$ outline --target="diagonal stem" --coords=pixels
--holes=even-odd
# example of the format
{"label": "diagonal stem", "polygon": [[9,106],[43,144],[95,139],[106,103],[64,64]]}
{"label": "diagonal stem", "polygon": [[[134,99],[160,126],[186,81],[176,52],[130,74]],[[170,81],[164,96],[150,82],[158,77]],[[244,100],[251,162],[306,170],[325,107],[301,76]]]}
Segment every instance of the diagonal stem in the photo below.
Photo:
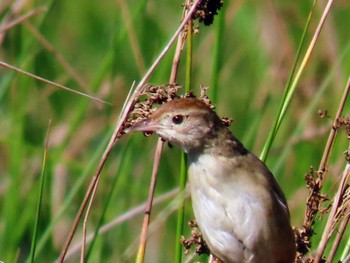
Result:
{"label": "diagonal stem", "polygon": [[123,133],[124,124],[130,111],[135,103],[137,99],[142,92],[145,84],[161,61],[167,53],[177,38],[180,34],[187,23],[191,18],[201,0],[196,0],[185,17],[176,31],[163,50],[151,66],[147,72],[138,84],[134,91],[130,90],[129,95],[118,119],[113,133],[99,164],[96,172],[91,182],[90,186],[80,207],[75,219],[71,230],[66,241],[59,258],[59,262],[63,262],[68,249],[79,223],[85,209],[93,193],[95,188],[97,188],[100,175],[103,168],[106,162],[107,158],[111,152],[112,148]]}
{"label": "diagonal stem", "polygon": [[163,145],[164,144],[162,140],[158,139],[157,147],[156,148],[153,166],[152,176],[149,194],[145,211],[145,215],[144,217],[142,230],[140,238],[140,244],[136,260],[136,263],[140,263],[144,262],[144,257],[146,249],[148,227],[150,222],[150,219],[152,208],[154,193],[156,184],[160,161]]}

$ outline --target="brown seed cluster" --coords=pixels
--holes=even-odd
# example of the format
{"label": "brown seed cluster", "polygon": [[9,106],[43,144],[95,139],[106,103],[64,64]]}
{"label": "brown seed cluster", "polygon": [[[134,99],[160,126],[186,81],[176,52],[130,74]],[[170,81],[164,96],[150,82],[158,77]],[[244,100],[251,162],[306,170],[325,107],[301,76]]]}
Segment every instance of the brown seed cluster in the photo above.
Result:
{"label": "brown seed cluster", "polygon": [[334,128],[339,128],[343,127],[344,128],[347,135],[347,139],[350,140],[350,116],[347,116],[343,118],[339,118],[337,121],[337,127]]}
{"label": "brown seed cluster", "polygon": [[161,104],[179,97],[177,94],[182,88],[181,86],[174,84],[170,84],[159,86],[154,86],[150,84],[146,84],[142,89],[142,91],[138,100],[129,114],[128,118],[125,124],[125,129],[131,126],[135,123],[142,120],[147,119],[151,115],[154,110],[152,108],[154,104]]}
{"label": "brown seed cluster", "polygon": [[295,229],[297,250],[297,262],[309,262],[301,259],[310,251],[311,245],[310,240],[314,233],[313,226],[316,220],[316,216],[320,213],[326,213],[328,210],[328,208],[325,209],[321,207],[322,203],[328,200],[326,195],[322,194],[320,184],[322,178],[323,172],[316,172],[312,166],[309,171],[305,176],[305,179],[307,187],[310,191],[310,194],[307,201],[305,218],[302,229]]}
{"label": "brown seed cluster", "polygon": [[[124,128],[127,128],[131,126],[135,123],[150,117],[154,110],[153,108],[154,104],[162,104],[177,98],[197,98],[192,92],[188,92],[181,96],[177,94],[183,87],[175,84],[158,85],[156,86],[150,84],[146,84],[143,88],[138,100],[129,114],[128,118],[125,124]],[[207,95],[207,91],[208,87],[201,87],[201,91],[199,99],[208,105],[212,109],[216,109]],[[232,119],[227,118],[223,118],[222,121],[225,126],[230,126]],[[149,135],[148,133],[144,135]]]}
{"label": "brown seed cluster", "polygon": [[199,4],[197,9],[193,16],[193,19],[199,19],[199,22],[203,22],[207,26],[212,24],[214,19],[214,16],[218,14],[218,12],[221,8],[223,5],[224,1],[220,0],[204,0],[199,3]]}
{"label": "brown seed cluster", "polygon": [[312,228],[310,227],[305,227],[301,229],[294,228],[294,232],[296,237],[296,243],[297,251],[296,262],[306,262],[301,259],[309,252],[311,245],[311,244],[310,240],[314,232]]}
{"label": "brown seed cluster", "polygon": [[195,251],[198,255],[205,254],[209,254],[209,250],[204,240],[195,220],[191,220],[188,224],[192,229],[190,238],[188,239],[182,236],[180,241],[183,246],[184,246],[185,250],[185,255],[187,255],[192,246],[195,246]]}
{"label": "brown seed cluster", "polygon": [[328,115],[328,111],[326,110],[320,109],[319,108],[318,113],[320,117],[320,118],[324,118],[329,117]]}

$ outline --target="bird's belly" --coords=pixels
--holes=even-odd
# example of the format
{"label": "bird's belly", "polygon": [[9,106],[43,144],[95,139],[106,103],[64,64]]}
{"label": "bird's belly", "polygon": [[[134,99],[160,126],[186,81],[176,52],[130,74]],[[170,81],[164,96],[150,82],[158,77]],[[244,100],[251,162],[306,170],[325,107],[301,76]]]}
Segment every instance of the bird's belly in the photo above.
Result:
{"label": "bird's belly", "polygon": [[[247,189],[239,181],[225,182],[220,174],[222,172],[218,166],[212,166],[217,168],[211,169],[211,166],[198,165],[196,162],[190,165],[189,175],[192,203],[194,212],[197,222],[210,249],[213,254],[230,263],[241,262],[255,262],[258,257],[256,250],[259,246],[262,250],[266,250],[266,234],[263,227],[267,225],[267,217],[264,212],[264,205],[258,195]],[[205,159],[206,165],[211,160]]]}

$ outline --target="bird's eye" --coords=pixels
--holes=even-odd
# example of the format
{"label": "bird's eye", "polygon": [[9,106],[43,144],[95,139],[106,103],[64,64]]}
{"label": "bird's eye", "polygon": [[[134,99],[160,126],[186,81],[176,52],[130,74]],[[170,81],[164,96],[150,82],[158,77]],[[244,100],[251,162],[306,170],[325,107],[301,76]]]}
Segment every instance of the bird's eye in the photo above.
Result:
{"label": "bird's eye", "polygon": [[172,120],[174,124],[181,124],[183,121],[183,115],[176,115],[174,116],[173,116]]}

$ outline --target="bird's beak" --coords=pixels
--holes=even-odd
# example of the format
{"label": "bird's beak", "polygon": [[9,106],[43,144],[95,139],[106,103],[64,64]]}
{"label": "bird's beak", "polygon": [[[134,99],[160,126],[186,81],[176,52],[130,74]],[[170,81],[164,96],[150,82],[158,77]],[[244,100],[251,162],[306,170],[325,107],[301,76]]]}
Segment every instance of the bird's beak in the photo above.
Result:
{"label": "bird's beak", "polygon": [[125,128],[125,133],[138,132],[154,132],[158,131],[160,127],[156,124],[150,119],[146,119],[135,123],[130,127],[126,129]]}

